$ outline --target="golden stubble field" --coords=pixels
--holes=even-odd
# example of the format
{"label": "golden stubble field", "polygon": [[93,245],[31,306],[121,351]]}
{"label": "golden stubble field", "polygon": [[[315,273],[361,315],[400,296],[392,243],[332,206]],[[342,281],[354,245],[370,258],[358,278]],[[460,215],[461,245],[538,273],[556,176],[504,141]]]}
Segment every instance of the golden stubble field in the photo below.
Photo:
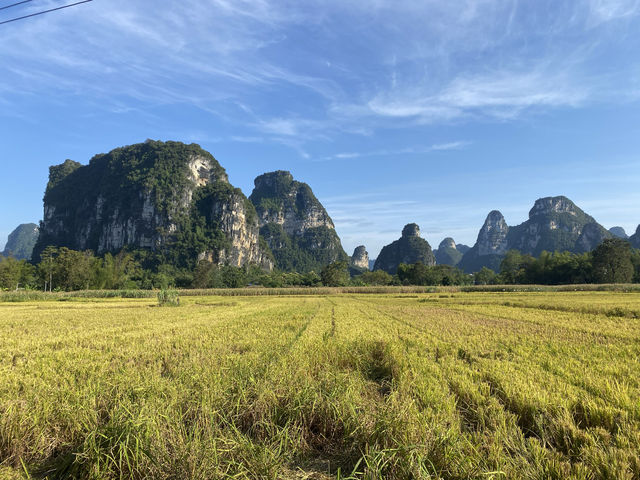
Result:
{"label": "golden stubble field", "polygon": [[0,478],[181,479],[251,478],[474,479],[640,479],[640,341],[640,293],[572,292],[568,293],[465,293],[242,297],[183,297],[179,307],[158,307],[153,299],[70,299],[50,302],[0,303]]}

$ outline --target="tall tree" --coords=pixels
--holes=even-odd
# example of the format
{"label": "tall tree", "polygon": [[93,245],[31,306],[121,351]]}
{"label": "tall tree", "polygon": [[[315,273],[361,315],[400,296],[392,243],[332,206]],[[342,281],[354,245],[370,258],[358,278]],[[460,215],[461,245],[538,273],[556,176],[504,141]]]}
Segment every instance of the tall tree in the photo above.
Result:
{"label": "tall tree", "polygon": [[632,252],[630,243],[625,240],[617,238],[604,240],[592,253],[593,257],[593,271],[595,283],[630,283],[634,275],[634,266],[632,260]]}
{"label": "tall tree", "polygon": [[343,261],[336,261],[324,267],[321,272],[321,279],[323,284],[327,286],[346,286],[350,279],[347,262]]}

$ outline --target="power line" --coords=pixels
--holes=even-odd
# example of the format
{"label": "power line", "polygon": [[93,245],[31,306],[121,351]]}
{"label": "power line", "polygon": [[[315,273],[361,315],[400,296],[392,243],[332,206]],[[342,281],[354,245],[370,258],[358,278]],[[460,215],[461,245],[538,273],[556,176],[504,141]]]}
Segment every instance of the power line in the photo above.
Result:
{"label": "power line", "polygon": [[[67,8],[77,5],[94,1],[92,0],[84,0],[74,3],[65,5],[47,10],[27,15],[0,22],[0,25],[32,17]],[[24,0],[27,1],[32,1],[30,0]],[[4,7],[7,8],[9,7]]]}
{"label": "power line", "polygon": [[26,3],[33,1],[34,0],[25,0],[15,3],[2,7],[0,7],[0,10],[8,9],[9,8]]}

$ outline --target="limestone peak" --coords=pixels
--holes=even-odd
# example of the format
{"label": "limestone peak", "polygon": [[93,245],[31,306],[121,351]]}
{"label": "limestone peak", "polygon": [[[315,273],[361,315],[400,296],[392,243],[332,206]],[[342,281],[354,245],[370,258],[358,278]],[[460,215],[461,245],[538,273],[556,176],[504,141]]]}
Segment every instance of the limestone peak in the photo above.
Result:
{"label": "limestone peak", "polygon": [[419,226],[415,223],[412,223],[405,225],[402,231],[402,237],[420,237],[420,230]]}

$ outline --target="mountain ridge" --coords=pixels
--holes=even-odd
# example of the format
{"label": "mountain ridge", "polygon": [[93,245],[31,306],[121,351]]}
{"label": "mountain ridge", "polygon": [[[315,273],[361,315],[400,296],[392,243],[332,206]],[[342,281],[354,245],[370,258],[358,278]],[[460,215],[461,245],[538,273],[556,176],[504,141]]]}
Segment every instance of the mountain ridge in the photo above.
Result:
{"label": "mountain ridge", "polygon": [[584,253],[592,250],[605,239],[612,238],[612,234],[565,196],[538,198],[529,212],[529,218],[521,224],[514,226],[508,226],[502,214],[496,210],[490,212],[478,235],[476,243],[472,249],[464,255],[459,265],[468,274],[485,267],[498,271],[501,260],[507,251],[512,249],[537,257],[543,251],[568,251],[574,253]]}

